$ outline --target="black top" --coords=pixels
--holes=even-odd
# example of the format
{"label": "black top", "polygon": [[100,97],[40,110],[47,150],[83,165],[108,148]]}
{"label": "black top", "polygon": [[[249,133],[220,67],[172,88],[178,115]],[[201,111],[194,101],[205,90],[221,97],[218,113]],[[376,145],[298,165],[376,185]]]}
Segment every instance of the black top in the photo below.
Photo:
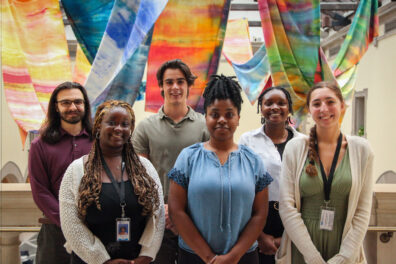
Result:
{"label": "black top", "polygon": [[92,204],[87,208],[86,223],[88,227],[94,235],[98,237],[105,246],[111,258],[111,259],[122,258],[131,260],[139,256],[141,247],[138,243],[141,237],[145,227],[147,219],[142,213],[143,207],[138,202],[138,198],[134,192],[133,184],[129,180],[125,182],[125,198],[126,202],[125,215],[131,219],[130,226],[130,236],[131,240],[128,242],[116,242],[116,218],[121,218],[121,212],[120,199],[112,183],[102,183],[102,189],[99,198],[101,208],[101,212],[96,208],[96,204]]}
{"label": "black top", "polygon": [[282,160],[283,153],[286,145],[289,140],[293,138],[293,131],[292,133],[291,129],[287,128],[286,129],[288,132],[288,136],[285,142],[280,143],[278,144],[274,144],[278,151],[281,157]]}

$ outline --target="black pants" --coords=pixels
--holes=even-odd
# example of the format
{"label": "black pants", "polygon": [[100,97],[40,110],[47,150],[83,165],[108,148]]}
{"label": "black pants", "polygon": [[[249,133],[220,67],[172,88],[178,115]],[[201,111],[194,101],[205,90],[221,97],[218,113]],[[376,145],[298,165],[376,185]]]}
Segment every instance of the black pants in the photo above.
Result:
{"label": "black pants", "polygon": [[161,246],[154,262],[154,264],[173,264],[177,263],[178,255],[178,236],[174,234],[171,230],[167,229],[165,229],[163,240]]}
{"label": "black pants", "polygon": [[[279,206],[278,202],[270,201],[269,203],[269,207],[267,219],[266,224],[263,231],[265,233],[273,236],[276,238],[278,238],[282,236],[284,229],[279,213],[279,211],[274,207],[279,208]],[[266,254],[259,253],[259,263],[262,264],[275,264],[275,256],[273,255],[264,255]]]}
{"label": "black pants", "polygon": [[[179,263],[182,264],[205,264],[198,255],[188,252],[182,249],[179,249]],[[244,254],[238,263],[239,264],[258,264],[258,254],[256,250],[255,251]]]}
{"label": "black pants", "polygon": [[64,246],[65,242],[65,239],[60,227],[54,224],[42,224],[42,225],[37,238],[37,246],[36,259],[35,263],[40,264],[70,264],[70,255],[66,251]]}

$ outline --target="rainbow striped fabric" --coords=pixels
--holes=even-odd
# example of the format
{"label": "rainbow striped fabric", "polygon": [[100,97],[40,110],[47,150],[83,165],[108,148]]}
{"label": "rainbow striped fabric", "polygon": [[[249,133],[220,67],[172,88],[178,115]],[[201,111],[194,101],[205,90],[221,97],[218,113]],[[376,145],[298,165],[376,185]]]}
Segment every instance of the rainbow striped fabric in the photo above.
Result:
{"label": "rainbow striped fabric", "polygon": [[157,83],[155,75],[157,70],[161,64],[168,60],[179,58],[189,65],[192,71],[198,78],[195,83],[194,87],[190,89],[188,100],[188,104],[202,110],[202,101],[200,101],[201,96],[206,83],[209,76],[216,73],[221,53],[230,4],[230,0],[202,0],[198,1],[184,0],[170,0],[164,10],[155,24],[152,43],[150,49],[148,63],[148,69],[145,111],[156,112],[163,103]]}
{"label": "rainbow striped fabric", "polygon": [[[22,140],[24,144],[24,137],[28,131],[39,129],[41,123],[44,118],[50,94],[57,85],[71,78],[71,68],[63,23],[58,1],[52,0],[18,1],[1,0],[2,52],[2,70],[5,95],[11,114],[22,132]],[[42,29],[45,24],[45,30]]]}

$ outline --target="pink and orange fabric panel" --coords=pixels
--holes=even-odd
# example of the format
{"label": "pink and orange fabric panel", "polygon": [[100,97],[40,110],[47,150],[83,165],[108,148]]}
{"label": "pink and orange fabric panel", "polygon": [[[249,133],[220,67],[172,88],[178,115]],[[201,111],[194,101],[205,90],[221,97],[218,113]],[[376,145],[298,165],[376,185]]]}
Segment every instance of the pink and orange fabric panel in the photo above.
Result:
{"label": "pink and orange fabric panel", "polygon": [[199,1],[183,0],[170,0],[155,24],[148,60],[148,70],[146,92],[146,98],[145,111],[156,112],[163,103],[160,93],[156,78],[156,72],[162,63],[168,60],[179,58],[191,67],[192,72],[198,77],[193,88],[189,91],[188,104],[195,108],[198,104],[204,88],[209,76],[216,73],[221,53],[221,49],[224,38],[226,23],[227,23],[230,0],[203,0]]}
{"label": "pink and orange fabric panel", "polygon": [[54,0],[43,0],[21,1],[1,0],[2,32],[2,71],[6,98],[11,114],[20,128],[25,133],[31,130],[37,130],[44,118],[49,98],[52,91],[59,83],[71,79],[71,69],[64,27],[58,1]]}

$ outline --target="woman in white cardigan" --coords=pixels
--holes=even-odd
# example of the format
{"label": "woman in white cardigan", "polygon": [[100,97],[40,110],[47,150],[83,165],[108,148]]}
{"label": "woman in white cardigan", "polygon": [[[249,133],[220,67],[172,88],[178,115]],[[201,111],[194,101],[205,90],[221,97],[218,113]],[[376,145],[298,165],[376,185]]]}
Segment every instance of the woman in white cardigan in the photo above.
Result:
{"label": "woman in white cardigan", "polygon": [[321,82],[314,85],[307,95],[307,105],[316,125],[311,130],[309,138],[303,137],[292,139],[286,147],[283,157],[280,187],[280,215],[286,231],[282,237],[281,246],[276,255],[276,263],[307,263],[311,264],[334,263],[366,263],[362,245],[368,227],[372,198],[372,189],[373,183],[372,174],[373,154],[366,140],[359,137],[342,135],[339,125],[341,116],[346,107],[340,90],[337,85],[327,82]]}
{"label": "woman in white cardigan", "polygon": [[74,161],[66,171],[62,181],[59,195],[61,227],[66,239],[66,248],[72,252],[72,264],[82,263],[97,264],[147,264],[153,261],[159,249],[162,240],[165,222],[162,189],[158,175],[151,163],[146,159],[136,155],[131,142],[130,137],[134,127],[135,119],[133,111],[130,105],[121,101],[107,101],[98,107],[96,112],[93,130],[95,137],[91,151],[88,155]]}

